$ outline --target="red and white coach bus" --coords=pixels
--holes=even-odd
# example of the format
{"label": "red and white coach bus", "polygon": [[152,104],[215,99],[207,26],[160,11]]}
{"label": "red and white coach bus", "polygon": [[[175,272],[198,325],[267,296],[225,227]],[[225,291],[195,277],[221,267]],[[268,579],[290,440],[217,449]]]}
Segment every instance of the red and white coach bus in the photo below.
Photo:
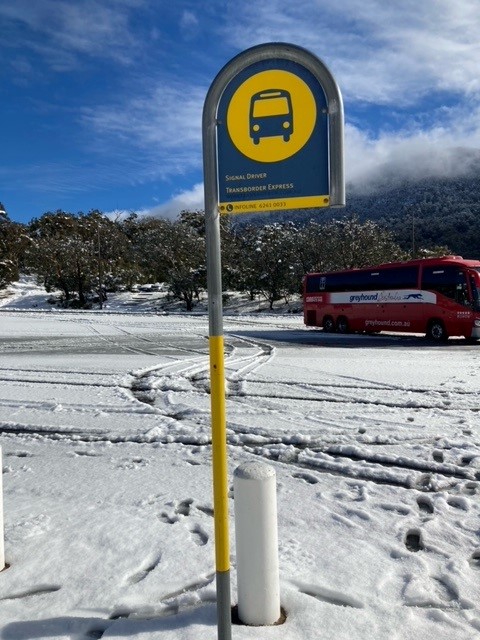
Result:
{"label": "red and white coach bus", "polygon": [[431,258],[384,264],[372,267],[325,273],[310,273],[304,277],[304,321],[306,325],[323,327],[324,331],[342,333],[391,331],[423,333],[435,341],[444,341],[450,336],[464,336],[470,339],[480,339],[480,261],[466,260],[458,256],[447,256],[440,258]]}

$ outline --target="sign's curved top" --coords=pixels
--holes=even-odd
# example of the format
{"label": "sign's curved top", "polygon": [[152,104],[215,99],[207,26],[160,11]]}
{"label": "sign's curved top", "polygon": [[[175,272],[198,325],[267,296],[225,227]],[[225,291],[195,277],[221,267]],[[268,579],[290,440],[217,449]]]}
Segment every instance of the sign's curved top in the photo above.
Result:
{"label": "sign's curved top", "polygon": [[253,47],[239,54],[223,67],[211,85],[205,101],[203,117],[204,158],[206,211],[213,207],[223,213],[234,213],[334,206],[345,206],[343,144],[343,102],[337,83],[323,62],[309,51],[295,45],[280,43],[270,43]]}

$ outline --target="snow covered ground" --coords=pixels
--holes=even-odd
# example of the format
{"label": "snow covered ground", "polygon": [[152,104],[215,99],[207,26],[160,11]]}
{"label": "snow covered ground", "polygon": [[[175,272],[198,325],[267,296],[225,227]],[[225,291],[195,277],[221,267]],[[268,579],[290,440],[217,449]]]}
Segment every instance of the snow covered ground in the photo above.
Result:
{"label": "snow covered ground", "polygon": [[[265,460],[277,472],[281,602],[288,615],[284,625],[261,628],[233,626],[234,639],[405,640],[409,639],[470,640],[480,635],[480,347],[459,340],[433,347],[417,336],[334,336],[303,328],[301,315],[226,315],[229,470],[248,460]],[[47,311],[40,289],[32,311],[32,289],[19,287],[0,312],[0,426],[2,433],[6,568],[0,575],[0,633],[5,640],[114,638],[207,640],[216,637],[213,522],[212,515],[207,320],[204,315],[133,313],[123,303],[102,313]],[[236,568],[232,495],[232,601],[236,603]]]}

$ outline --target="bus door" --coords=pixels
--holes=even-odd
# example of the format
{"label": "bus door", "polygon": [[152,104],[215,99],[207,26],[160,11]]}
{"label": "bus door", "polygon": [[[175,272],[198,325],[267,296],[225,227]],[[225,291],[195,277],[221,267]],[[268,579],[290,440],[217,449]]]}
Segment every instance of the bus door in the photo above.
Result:
{"label": "bus door", "polygon": [[471,291],[471,302],[473,311],[480,314],[480,279],[478,274],[471,274],[469,278],[470,285]]}

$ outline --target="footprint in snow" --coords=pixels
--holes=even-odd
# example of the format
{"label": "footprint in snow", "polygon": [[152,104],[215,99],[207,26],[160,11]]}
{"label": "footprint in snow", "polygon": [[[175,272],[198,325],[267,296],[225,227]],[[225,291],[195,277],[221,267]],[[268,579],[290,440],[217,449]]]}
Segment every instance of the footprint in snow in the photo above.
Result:
{"label": "footprint in snow", "polygon": [[463,488],[463,492],[467,494],[468,495],[475,495],[477,492],[478,487],[478,483],[476,482],[466,482]]}
{"label": "footprint in snow", "polygon": [[[173,512],[164,511],[159,514],[159,519],[166,524],[174,524],[181,521],[185,518],[189,518],[191,514],[193,502],[193,499],[186,499],[174,505]],[[187,522],[186,527],[190,534],[192,539],[197,546],[205,546],[209,540],[209,535],[199,524]],[[213,516],[213,509],[207,506],[203,505],[196,508],[201,512],[209,516]]]}
{"label": "footprint in snow", "polygon": [[22,458],[33,457],[33,454],[25,451],[12,451],[14,452],[9,452],[4,455],[7,457],[15,457]]}
{"label": "footprint in snow", "polygon": [[138,571],[127,577],[127,583],[132,584],[136,584],[142,581],[160,564],[162,556],[160,555],[154,558],[155,559],[148,560],[141,565]]}
{"label": "footprint in snow", "polygon": [[296,473],[292,473],[292,477],[303,480],[304,481],[309,484],[315,484],[319,482],[319,480],[312,474],[300,472]]}
{"label": "footprint in snow", "polygon": [[148,459],[140,457],[134,457],[132,458],[126,458],[124,459],[116,465],[117,469],[127,470],[136,469],[147,466],[150,462]]}
{"label": "footprint in snow", "polygon": [[432,475],[429,473],[424,473],[417,478],[413,484],[413,488],[415,488],[420,491],[430,491],[434,490],[432,482],[433,482]]}
{"label": "footprint in snow", "polygon": [[389,503],[379,503],[379,507],[384,511],[394,513],[398,515],[405,516],[410,515],[411,511],[409,508],[400,505]]}
{"label": "footprint in snow", "polygon": [[204,513],[208,516],[213,517],[214,515],[214,509],[207,505],[197,505],[196,509],[197,508],[200,511]]}
{"label": "footprint in snow", "polygon": [[425,549],[424,545],[421,532],[419,529],[410,529],[407,533],[405,539],[405,545],[408,550],[412,552],[417,552]]}
{"label": "footprint in snow", "polygon": [[421,496],[417,498],[417,504],[421,512],[430,515],[434,513],[434,508],[431,499],[426,496]]}
{"label": "footprint in snow", "polygon": [[451,507],[465,511],[468,511],[469,507],[469,505],[468,500],[462,497],[451,497],[447,498],[447,504]]}
{"label": "footprint in snow", "polygon": [[204,546],[208,543],[209,537],[207,533],[197,524],[188,527],[190,533],[193,540],[197,546]]}
{"label": "footprint in snow", "polygon": [[101,457],[102,454],[97,452],[93,450],[75,450],[74,455],[78,457]]}
{"label": "footprint in snow", "polygon": [[174,502],[174,507],[173,512],[164,511],[160,514],[159,519],[163,522],[169,524],[173,524],[179,521],[181,516],[190,516],[191,506],[193,503],[193,499],[187,499],[175,504]]}
{"label": "footprint in snow", "polygon": [[474,552],[471,557],[469,562],[472,567],[478,569],[480,569],[480,549]]}
{"label": "footprint in snow", "polygon": [[159,518],[163,523],[168,524],[174,524],[174,523],[179,521],[179,518],[175,516],[171,516],[166,512],[162,512],[159,516]]}
{"label": "footprint in snow", "polygon": [[191,507],[193,503],[193,499],[187,499],[182,501],[178,504],[178,505],[175,510],[176,513],[180,515],[188,516],[190,515]]}
{"label": "footprint in snow", "polygon": [[460,597],[458,588],[454,581],[448,576],[431,576],[426,574],[419,576],[410,576],[407,583],[403,594],[405,605],[409,607],[432,608],[443,610],[471,609],[473,606],[471,602]]}

